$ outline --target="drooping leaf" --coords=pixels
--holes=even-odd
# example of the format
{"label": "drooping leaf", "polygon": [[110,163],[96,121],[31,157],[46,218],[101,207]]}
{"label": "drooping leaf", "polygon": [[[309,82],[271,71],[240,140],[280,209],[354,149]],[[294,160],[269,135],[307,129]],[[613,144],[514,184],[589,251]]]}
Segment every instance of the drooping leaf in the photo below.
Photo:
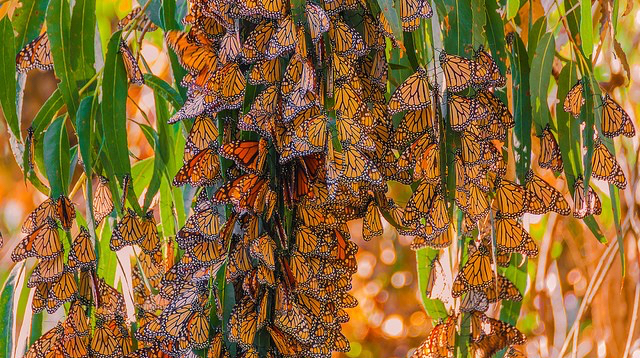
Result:
{"label": "drooping leaf", "polygon": [[[538,43],[540,39],[547,31],[547,22],[546,17],[542,16],[532,26],[530,31],[528,35],[527,50],[529,53],[533,53],[537,49]],[[530,56],[529,60],[532,62],[534,57]]]}
{"label": "drooping leaf", "polygon": [[6,16],[0,20],[0,78],[2,78],[0,85],[0,105],[9,128],[12,132],[15,138],[20,142],[22,141],[21,137],[20,126],[16,108],[16,74],[15,56],[16,52],[14,44],[13,27],[9,18]]}
{"label": "drooping leaf", "polygon": [[507,0],[507,13],[506,20],[510,20],[514,18],[517,14],[520,7],[520,1],[518,0]]}
{"label": "drooping leaf", "polygon": [[[16,33],[15,41],[16,47],[16,51],[24,47],[29,42],[37,37],[41,32],[43,23],[44,23],[48,4],[48,0],[22,0],[20,7],[16,8],[12,19],[14,29]],[[16,53],[12,54],[15,58]]]}
{"label": "drooping leaf", "polygon": [[76,117],[76,130],[78,138],[78,143],[83,165],[87,178],[91,178],[91,176],[93,165],[92,151],[93,143],[93,135],[92,126],[94,119],[94,102],[95,98],[92,96],[87,96],[80,103]]}
{"label": "drooping leaf", "polygon": [[14,332],[14,321],[17,316],[13,309],[16,293],[16,285],[18,278],[24,267],[24,263],[14,265],[14,266],[4,284],[0,296],[0,328],[3,333],[0,339],[0,351],[4,357],[13,357],[14,341],[14,337],[16,332]]}
{"label": "drooping leaf", "polygon": [[155,93],[159,94],[173,106],[176,110],[182,107],[184,101],[180,94],[169,84],[167,82],[152,74],[147,73],[144,74],[145,84],[153,89]]}
{"label": "drooping leaf", "polygon": [[51,196],[56,198],[62,194],[66,194],[69,181],[70,153],[69,141],[65,125],[65,116],[60,116],[55,120],[47,130],[44,137],[44,160],[45,169],[51,190]]}
{"label": "drooping leaf", "polygon": [[403,39],[403,33],[398,14],[394,6],[394,2],[390,0],[377,0],[377,3],[389,24],[392,30],[394,37],[399,40]]}
{"label": "drooping leaf", "polygon": [[61,81],[57,84],[67,108],[70,116],[74,119],[76,113],[78,104],[78,89],[76,86],[75,77],[72,70],[71,49],[70,22],[70,10],[68,0],[51,0],[48,7],[46,19],[47,27],[47,31],[51,47],[51,51],[54,63],[55,74]]}
{"label": "drooping leaf", "polygon": [[471,0],[471,4],[473,16],[472,29],[473,47],[477,48],[485,43],[486,36],[485,27],[487,20],[485,15],[486,11],[485,6],[485,0]]}
{"label": "drooping leaf", "polygon": [[148,3],[146,2],[152,1],[146,8],[145,12],[151,21],[161,29],[166,30],[162,18],[162,0],[139,0],[139,4],[143,7]]}
{"label": "drooping leaf", "polygon": [[[525,257],[516,256],[518,257],[513,257],[508,268],[503,273],[504,276],[515,285],[520,293],[524,295],[527,285],[527,281],[528,277],[527,272],[527,265],[528,259]],[[513,325],[517,323],[520,313],[520,309],[522,305],[522,301],[502,300],[502,307],[500,311],[500,319]],[[525,262],[517,262],[523,260]]]}
{"label": "drooping leaf", "polygon": [[532,59],[530,76],[531,94],[530,98],[533,111],[533,117],[536,123],[536,130],[537,134],[541,134],[543,129],[549,121],[550,115],[547,100],[550,76],[540,74],[550,74],[553,63],[555,51],[555,40],[552,33],[549,32],[544,34],[538,43]]}
{"label": "drooping leaf", "polygon": [[423,248],[416,251],[416,256],[418,280],[418,286],[424,307],[428,315],[433,319],[438,319],[447,317],[447,311],[443,304],[440,300],[427,297],[426,292],[431,269],[431,264],[437,255],[439,251],[429,248]]}
{"label": "drooping leaf", "polygon": [[516,166],[516,174],[520,182],[524,183],[525,176],[530,167],[531,153],[531,130],[532,122],[531,103],[529,99],[530,93],[530,86],[529,82],[530,74],[528,55],[525,46],[517,33],[510,33],[512,39],[510,57],[512,78],[513,116],[515,120],[514,137],[514,155]]}
{"label": "drooping leaf", "polygon": [[112,36],[108,44],[103,78],[102,117],[102,123],[105,146],[104,150],[113,170],[113,174],[120,178],[131,171],[127,141],[126,118],[127,78],[122,58],[118,52],[120,43],[121,32],[117,31]]}
{"label": "drooping leaf", "polygon": [[472,27],[472,19],[471,0],[444,0],[445,7],[451,11],[448,14],[448,26],[443,22],[441,25],[444,37],[444,46],[446,51],[452,54],[468,57],[467,51],[469,51],[468,44],[472,43],[472,33],[470,30]]}
{"label": "drooping leaf", "polygon": [[581,0],[580,11],[581,16],[580,25],[580,37],[582,41],[582,49],[586,57],[590,58],[593,51],[593,23],[591,13],[591,0]]}
{"label": "drooping leaf", "polygon": [[51,122],[55,115],[62,107],[64,103],[59,89],[56,89],[51,95],[45,102],[39,110],[33,120],[31,125],[34,130],[34,138],[38,138],[46,128]]}
{"label": "drooping leaf", "polygon": [[[177,22],[175,19],[175,2],[169,1],[163,1],[162,8],[162,21],[165,25],[164,29],[165,31],[172,30],[182,30],[181,26]],[[168,51],[171,64],[171,67],[175,83],[180,83],[182,79],[186,74],[186,70],[184,70],[180,64],[176,55],[173,51]],[[179,91],[183,99],[187,98],[186,92],[186,88],[180,86]]]}
{"label": "drooping leaf", "polygon": [[96,20],[96,0],[76,0],[73,10],[71,22],[71,46],[70,50],[73,55],[71,58],[72,65],[76,75],[76,79],[88,79],[95,74],[94,64],[95,60],[94,42],[95,38]]}

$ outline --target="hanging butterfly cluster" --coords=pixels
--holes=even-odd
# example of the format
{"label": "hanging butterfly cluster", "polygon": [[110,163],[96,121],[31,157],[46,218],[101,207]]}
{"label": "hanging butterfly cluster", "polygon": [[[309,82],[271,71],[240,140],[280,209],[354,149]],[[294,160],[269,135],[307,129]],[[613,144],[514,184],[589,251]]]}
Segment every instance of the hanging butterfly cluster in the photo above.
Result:
{"label": "hanging butterfly cluster", "polygon": [[[236,299],[225,328],[205,343],[211,356],[218,356],[228,348],[220,343],[222,335],[236,345],[238,354],[250,357],[265,353],[289,356],[330,356],[333,351],[349,351],[349,343],[341,331],[341,324],[350,319],[344,309],[358,304],[348,292],[355,269],[356,246],[350,239],[346,221],[365,216],[363,235],[367,240],[383,233],[379,210],[389,210],[400,223],[399,208],[385,197],[385,181],[399,173],[392,150],[385,145],[392,129],[385,100],[387,67],[385,52],[384,24],[359,2],[342,1],[326,2],[324,7],[310,2],[291,9],[286,2],[261,3],[194,1],[184,22],[191,25],[189,32],[168,31],[165,38],[188,73],[181,82],[189,91],[185,105],[171,118],[170,124],[195,117],[186,142],[183,165],[172,183],[202,188],[191,215],[177,236],[178,247],[186,253],[164,278],[160,292],[169,303],[157,319],[140,328],[140,339],[151,341],[159,336],[149,332],[186,307],[173,303],[182,299],[177,289],[164,289],[198,277],[224,272],[216,288],[216,306],[223,304],[217,298],[232,293]],[[162,334],[161,342],[171,345],[162,349],[174,357],[202,347],[180,342],[183,336]],[[408,6],[403,18],[409,27],[432,13],[426,1],[420,13]],[[210,312],[204,295],[179,321],[190,328],[191,315]],[[247,90],[257,93],[252,103],[244,104]],[[224,321],[222,306],[214,308],[219,320]]]}
{"label": "hanging butterfly cluster", "polygon": [[[392,144],[400,151],[404,150],[398,161],[399,168],[413,170],[413,180],[419,181],[405,208],[402,233],[416,235],[411,248],[416,249],[427,246],[439,249],[451,244],[452,225],[445,198],[447,194],[441,178],[455,174],[455,205],[462,213],[462,226],[456,230],[464,236],[473,238],[468,245],[468,259],[460,268],[450,289],[453,299],[465,295],[458,312],[468,312],[473,315],[471,345],[475,357],[488,357],[505,347],[524,343],[524,336],[514,327],[487,317],[482,313],[499,300],[522,300],[522,295],[512,282],[492,269],[494,253],[498,266],[508,267],[513,253],[535,258],[539,248],[519,220],[525,213],[542,214],[552,211],[568,216],[572,210],[563,195],[531,170],[526,175],[523,186],[505,178],[506,164],[502,155],[509,130],[516,124],[506,105],[493,93],[493,89],[504,86],[506,82],[493,58],[480,47],[472,59],[440,52],[439,63],[445,78],[447,111],[446,124],[437,120],[438,102],[432,107],[430,92],[432,86],[426,70],[421,68],[396,89],[389,103],[389,113],[407,111],[394,134]],[[427,340],[415,353],[414,357],[453,356],[453,336],[457,322],[457,314],[435,327]],[[596,140],[593,158],[593,176],[625,189],[626,180],[618,163],[600,140]],[[621,134],[633,136],[635,131],[627,114],[608,95],[603,98],[603,135],[610,137]],[[543,132],[539,165],[559,172],[563,169],[562,160],[557,142],[547,125]],[[578,177],[575,184],[575,218],[601,213],[600,202],[592,188],[585,199],[582,177]],[[458,134],[459,144],[455,151],[453,171],[442,169],[440,144],[447,127]],[[583,102],[580,82],[568,94],[564,109],[576,116]],[[479,329],[480,322],[489,323],[486,330]],[[432,276],[439,271],[432,269]]]}
{"label": "hanging butterfly cluster", "polygon": [[[35,289],[32,310],[54,312],[66,302],[72,302],[67,318],[35,342],[25,356],[43,357],[52,352],[64,357],[194,357],[205,350],[208,357],[237,356],[290,356],[329,357],[333,351],[349,351],[349,344],[340,327],[350,319],[345,310],[358,304],[350,291],[357,247],[351,240],[346,221],[364,218],[362,235],[365,241],[382,234],[381,212],[404,234],[414,236],[412,249],[448,247],[456,231],[471,239],[466,246],[468,257],[449,289],[453,298],[464,297],[458,310],[433,329],[414,357],[451,357],[461,312],[471,317],[471,351],[475,357],[488,357],[508,346],[508,356],[522,356],[512,345],[524,344],[525,336],[514,327],[484,314],[498,300],[522,300],[521,292],[505,277],[494,273],[493,265],[508,266],[513,254],[536,257],[538,248],[520,222],[521,215],[554,212],[568,216],[572,210],[562,194],[530,170],[523,185],[507,180],[503,152],[509,129],[516,125],[512,115],[493,90],[507,83],[493,59],[482,47],[469,59],[442,51],[438,57],[446,85],[446,120],[442,120],[437,89],[427,70],[421,67],[394,91],[388,103],[385,98],[387,82],[386,38],[398,45],[382,12],[375,17],[367,4],[353,0],[293,3],[282,0],[253,2],[194,0],[184,21],[190,27],[187,32],[167,31],[166,40],[187,72],[181,83],[188,90],[185,105],[169,120],[172,124],[183,120],[188,131],[182,166],[172,184],[199,189],[192,213],[175,238],[182,255],[167,271],[163,256],[174,262],[171,242],[164,253],[153,213],[124,209],[131,177],[123,178],[122,212],[108,243],[113,252],[130,246],[135,254],[131,284],[138,330],[131,334],[123,296],[96,275],[96,256],[90,232],[81,226],[66,255],[59,235],[71,235],[76,208],[66,196],[48,199],[29,215],[22,229],[26,236],[11,254],[14,262],[34,257],[39,260],[27,284]],[[19,72],[53,68],[49,41],[45,32],[20,51],[15,61]],[[599,138],[594,144],[593,176],[624,189],[627,183],[621,167]],[[607,95],[603,96],[602,136],[636,135],[630,117]],[[428,1],[400,1],[402,30],[412,31],[433,13]],[[580,218],[601,213],[600,200],[591,187],[585,196],[582,176],[575,181],[574,216]],[[549,125],[543,130],[539,166],[557,171],[563,170],[561,152]],[[108,179],[99,176],[92,204],[96,225],[115,211]],[[404,210],[385,196],[387,180],[417,185]],[[136,58],[123,39],[119,48],[131,83],[145,83]],[[567,95],[563,108],[577,118],[585,101],[580,80]],[[135,30],[145,32],[157,29],[138,8],[117,24],[126,30],[136,20]],[[461,211],[462,226],[454,229],[449,197]],[[90,330],[83,306],[94,306],[95,326]],[[442,138],[454,135],[457,149],[450,155]],[[455,188],[448,193],[445,177],[455,177]],[[394,127],[390,117],[403,112],[401,122]],[[140,349],[131,352],[135,336]],[[449,155],[454,167],[443,164]],[[439,272],[434,260],[431,276]],[[245,93],[256,94],[246,102]]]}

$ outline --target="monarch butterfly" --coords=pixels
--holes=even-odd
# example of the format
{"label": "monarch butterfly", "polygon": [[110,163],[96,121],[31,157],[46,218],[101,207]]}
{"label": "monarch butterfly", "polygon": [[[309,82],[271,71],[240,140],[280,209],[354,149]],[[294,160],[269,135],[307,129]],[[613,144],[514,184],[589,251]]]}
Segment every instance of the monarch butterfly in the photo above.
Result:
{"label": "monarch butterfly", "polygon": [[246,298],[237,302],[233,308],[229,321],[229,341],[238,343],[241,347],[252,347],[258,326],[257,323],[258,315],[253,301],[248,298]]}
{"label": "monarch butterfly", "polygon": [[490,303],[496,302],[498,300],[502,300],[521,301],[523,297],[515,285],[504,276],[497,274],[497,284],[495,287],[491,286],[486,288],[484,292],[487,298]]}
{"label": "monarch butterfly", "polygon": [[56,201],[56,216],[60,222],[62,227],[66,230],[70,230],[76,215],[74,204],[70,201],[71,200],[62,194]]}
{"label": "monarch butterfly", "polygon": [[213,202],[217,204],[229,203],[233,204],[236,211],[247,211],[257,213],[261,213],[264,208],[264,202],[265,196],[269,190],[269,181],[254,174],[245,174],[227,183],[214,194]]}
{"label": "monarch butterfly", "polygon": [[343,152],[344,158],[342,175],[347,181],[356,182],[360,181],[370,183],[370,184],[379,186],[383,184],[381,173],[378,170],[374,162],[367,157],[360,151],[355,148],[351,143],[345,142],[343,145]]}
{"label": "monarch butterfly", "polygon": [[408,110],[415,111],[429,108],[431,103],[429,87],[429,83],[426,70],[423,67],[419,66],[416,72],[407,78],[401,85],[397,87],[390,99],[388,105],[390,116],[401,111]]}
{"label": "monarch butterfly", "polygon": [[367,47],[362,36],[357,31],[346,24],[340,17],[336,17],[331,23],[328,31],[329,37],[333,45],[333,50],[342,55],[359,57],[365,54],[367,50]]}
{"label": "monarch butterfly", "polygon": [[58,280],[62,274],[64,269],[64,262],[63,255],[60,255],[53,258],[40,260],[33,271],[27,283],[27,287],[31,288],[35,287],[38,283],[45,282],[54,282]]}
{"label": "monarch butterfly", "polygon": [[251,67],[251,71],[248,78],[248,82],[253,85],[267,84],[276,84],[282,80],[282,75],[281,62],[279,57],[270,60],[264,59],[259,61]]}
{"label": "monarch butterfly", "polygon": [[495,284],[495,279],[491,265],[491,259],[487,250],[484,246],[480,246],[477,251],[470,255],[468,260],[458,273],[453,283],[452,290],[452,297],[459,297],[464,293],[470,290],[482,290]]}
{"label": "monarch butterfly", "polygon": [[374,199],[368,204],[363,224],[362,234],[364,239],[368,241],[375,237],[382,235],[383,231],[382,222],[380,216],[380,211]]}
{"label": "monarch butterfly", "polygon": [[542,168],[550,169],[557,172],[561,172],[563,169],[563,164],[561,152],[558,144],[555,138],[550,129],[549,123],[542,132],[541,141],[541,152],[538,161],[539,166]]}
{"label": "monarch butterfly", "polygon": [[225,64],[236,61],[239,56],[241,52],[241,47],[239,35],[236,31],[227,31],[220,41],[218,53],[220,63]]}
{"label": "monarch butterfly", "polygon": [[282,18],[278,21],[277,28],[275,32],[270,39],[267,45],[265,54],[267,59],[273,59],[292,49],[296,46],[296,26],[291,15]]}
{"label": "monarch butterfly", "polygon": [[[146,347],[144,348],[140,348],[124,357],[127,358],[171,358],[171,356],[163,352],[160,348],[156,347]],[[212,357],[219,357],[219,355]]]}
{"label": "monarch butterfly", "polygon": [[275,314],[274,321],[275,325],[283,331],[291,335],[303,344],[311,343],[312,336],[311,331],[313,324],[310,316],[303,312],[302,307],[295,302],[289,292],[284,289],[283,285],[279,285],[277,290],[275,302]]}
{"label": "monarch butterfly", "polygon": [[580,114],[582,105],[585,103],[585,99],[583,97],[583,84],[581,78],[568,92],[563,103],[563,107],[564,111],[570,113],[573,117],[578,118]]}
{"label": "monarch butterfly", "polygon": [[[460,311],[465,313],[482,312],[486,312],[489,306],[489,302],[485,293],[480,291],[469,291],[465,296],[462,301],[460,307]],[[488,289],[492,289],[491,287]]]}
{"label": "monarch butterfly", "polygon": [[77,296],[78,288],[72,271],[65,267],[62,274],[54,282],[43,282],[37,284],[32,304],[33,313],[38,313],[46,308],[48,313],[53,314],[63,304],[72,300]]}
{"label": "monarch butterfly", "polygon": [[[511,325],[502,321],[490,318],[481,313],[474,313],[472,317],[472,329],[480,330],[480,332],[472,332],[472,341],[470,345],[470,352],[473,357],[484,358],[492,357],[495,353],[510,345],[525,344],[526,338],[518,329]],[[484,332],[482,327],[487,324],[489,333]]]}
{"label": "monarch butterfly", "polygon": [[501,179],[497,178],[495,185],[496,194],[492,205],[495,210],[499,210],[503,216],[513,218],[522,216],[528,207],[527,195],[524,187],[506,179]]}
{"label": "monarch butterfly", "polygon": [[181,186],[188,183],[193,186],[211,186],[220,176],[220,164],[215,145],[210,144],[208,148],[200,152],[194,156],[187,162],[183,165],[174,178],[173,183],[174,186]]}
{"label": "monarch butterfly", "polygon": [[125,17],[118,21],[117,28],[120,30],[124,29],[129,23],[135,19],[138,19],[138,22],[136,26],[136,30],[141,31],[152,32],[156,30],[157,26],[151,22],[145,12],[140,15],[142,9],[140,7],[136,7],[128,14]]}
{"label": "monarch butterfly", "polygon": [[134,211],[129,208],[127,213],[116,226],[111,236],[110,247],[112,251],[117,251],[121,249],[125,246],[139,244],[145,237],[145,231],[140,219]]}
{"label": "monarch butterfly", "polygon": [[451,244],[452,240],[451,230],[447,229],[436,230],[431,223],[426,223],[428,224],[423,226],[419,225],[416,235],[410,246],[411,250],[417,250],[426,247],[430,247],[435,249],[439,249],[447,247]]}
{"label": "monarch butterfly", "polygon": [[220,148],[220,154],[224,157],[233,160],[240,168],[246,172],[256,174],[262,173],[267,155],[268,151],[268,141],[263,138],[259,141],[236,141],[225,144]]}
{"label": "monarch butterfly", "polygon": [[251,257],[261,262],[265,265],[271,270],[275,270],[275,263],[274,252],[276,248],[276,245],[272,238],[267,234],[264,234],[252,241],[249,247],[249,250]]}
{"label": "monarch butterfly", "polygon": [[498,250],[504,252],[517,252],[532,257],[538,256],[538,247],[529,234],[516,219],[504,215],[502,212],[498,211],[495,218],[496,226],[496,245]]}
{"label": "monarch butterfly", "polygon": [[631,119],[627,112],[607,94],[602,98],[603,108],[601,125],[602,127],[602,134],[607,137],[612,138],[621,134],[627,137],[631,137],[635,136],[635,128]]}
{"label": "monarch butterfly", "polygon": [[206,150],[209,146],[214,145],[215,147],[219,134],[218,129],[215,124],[212,117],[204,115],[198,115],[195,119],[188,136],[186,142],[183,159],[187,162],[191,160],[195,156],[202,151]]}
{"label": "monarch butterfly", "polygon": [[533,170],[528,170],[525,180],[525,188],[527,195],[527,211],[534,214],[543,214],[550,211],[554,211],[562,215],[568,215],[571,213],[571,209],[568,203],[561,193],[541,178],[534,174]]}
{"label": "monarch butterfly", "polygon": [[83,270],[92,269],[96,269],[96,257],[91,238],[88,230],[84,226],[80,226],[80,231],[73,241],[71,249],[69,253],[68,264],[70,268],[75,269],[79,268]]}
{"label": "monarch butterfly", "polygon": [[90,346],[90,352],[97,357],[114,357],[123,356],[129,354],[131,349],[131,340],[123,318],[119,316],[112,317],[97,318],[94,332]]}
{"label": "monarch butterfly", "polygon": [[429,0],[404,0],[400,2],[400,14],[403,30],[406,32],[412,32],[416,30],[420,23],[420,18],[431,18],[433,14],[433,11],[431,6]]}
{"label": "monarch butterfly", "polygon": [[594,145],[594,149],[592,159],[592,176],[598,179],[604,180],[616,186],[620,189],[625,189],[627,185],[627,181],[621,167],[618,163],[615,157],[600,140],[597,140]]}
{"label": "monarch butterfly", "polygon": [[94,193],[94,197],[92,203],[92,208],[96,225],[97,225],[106,217],[111,214],[114,208],[114,204],[111,192],[108,185],[109,181],[108,179],[102,176],[99,176],[97,185]]}
{"label": "monarch butterfly", "polygon": [[319,6],[315,4],[308,2],[306,5],[305,11],[307,18],[309,26],[310,34],[313,42],[316,43],[321,39],[323,33],[328,32],[330,24],[329,18],[324,10]]}
{"label": "monarch butterfly", "polygon": [[46,332],[32,344],[28,351],[25,354],[24,358],[39,358],[46,357],[53,350],[59,339],[63,333],[62,324],[58,323],[55,327]]}
{"label": "monarch butterfly", "polygon": [[335,96],[335,109],[338,115],[342,118],[346,118],[353,119],[359,111],[363,102],[362,101],[362,93],[346,80],[336,82]]}
{"label": "monarch butterfly", "polygon": [[509,348],[505,354],[504,358],[526,358],[526,356],[521,352],[513,347],[509,347]]}
{"label": "monarch butterfly", "polygon": [[273,21],[264,20],[258,24],[248,36],[247,39],[243,45],[242,51],[242,55],[246,62],[252,63],[265,56],[268,44],[272,36],[276,29],[276,25]]}
{"label": "monarch butterfly", "polygon": [[434,358],[449,357],[453,356],[455,339],[455,334],[457,323],[457,314],[449,316],[434,327],[429,333],[427,338],[416,350],[410,358]]}
{"label": "monarch butterfly", "polygon": [[236,5],[240,7],[239,14],[251,17],[255,17],[259,15],[266,18],[273,19],[279,19],[285,15],[289,9],[289,5],[286,1],[280,0],[258,0],[253,2],[247,3],[239,3]]}
{"label": "monarch butterfly", "polygon": [[25,234],[31,234],[44,223],[45,223],[47,218],[55,218],[57,215],[56,211],[57,207],[56,200],[52,198],[49,198],[44,201],[35,209],[28,215],[26,219],[21,228],[21,232]]}
{"label": "monarch butterfly", "polygon": [[447,101],[449,106],[449,113],[450,125],[454,131],[464,131],[470,123],[488,115],[487,109],[476,100],[473,98],[469,98],[452,94],[447,97]]}
{"label": "monarch butterfly", "polygon": [[22,49],[18,53],[16,57],[16,70],[20,73],[25,73],[34,68],[37,68],[41,70],[46,71],[53,69],[53,59],[51,53],[50,43],[46,31],[30,42]]}
{"label": "monarch butterfly", "polygon": [[136,57],[132,53],[130,49],[126,43],[121,39],[120,46],[120,52],[122,56],[124,63],[126,72],[130,82],[139,85],[144,85],[144,78],[139,66]]}
{"label": "monarch butterfly", "polygon": [[62,244],[59,237],[58,226],[55,220],[50,217],[47,217],[42,224],[20,242],[13,251],[11,257],[14,262],[17,262],[31,257],[35,257],[46,260],[54,258],[62,254],[63,252]]}
{"label": "monarch butterfly", "polygon": [[198,73],[202,70],[207,69],[214,69],[217,67],[218,57],[212,48],[195,43],[189,36],[189,34],[178,31],[173,30],[165,32],[165,38],[168,44],[174,51],[178,55],[178,59],[180,63],[184,68],[193,73]]}
{"label": "monarch butterfly", "polygon": [[120,199],[120,210],[124,212],[125,207],[125,203],[128,197],[129,190],[131,187],[131,175],[129,174],[125,174],[124,176],[123,174],[121,185],[122,183],[122,195]]}
{"label": "monarch butterfly", "polygon": [[267,329],[275,345],[280,353],[287,356],[294,356],[300,354],[304,348],[290,335],[282,331],[275,326],[270,324]]}
{"label": "monarch butterfly", "polygon": [[443,49],[439,56],[440,65],[444,72],[444,74],[447,90],[451,92],[460,92],[472,84],[472,77],[475,70],[475,63],[471,60],[459,56],[447,54]]}
{"label": "monarch butterfly", "polygon": [[579,219],[582,219],[590,215],[600,215],[602,212],[601,202],[597,194],[589,184],[587,194],[585,197],[584,188],[584,183],[582,175],[578,175],[574,184],[574,209],[573,216]]}
{"label": "monarch butterfly", "polygon": [[[515,122],[508,108],[495,94],[490,91],[485,89],[481,89],[476,92],[475,99],[479,102],[480,106],[484,106],[491,116],[485,117],[490,119],[488,123],[484,123],[483,116],[479,116],[479,126],[486,127],[490,126],[494,123],[500,126],[506,133],[506,130],[515,127]],[[504,140],[501,137],[495,139]]]}
{"label": "monarch butterfly", "polygon": [[473,83],[478,86],[495,87],[503,87],[506,83],[506,78],[501,73],[495,61],[484,49],[482,44],[476,52],[474,57],[475,65],[475,70],[473,74]]}

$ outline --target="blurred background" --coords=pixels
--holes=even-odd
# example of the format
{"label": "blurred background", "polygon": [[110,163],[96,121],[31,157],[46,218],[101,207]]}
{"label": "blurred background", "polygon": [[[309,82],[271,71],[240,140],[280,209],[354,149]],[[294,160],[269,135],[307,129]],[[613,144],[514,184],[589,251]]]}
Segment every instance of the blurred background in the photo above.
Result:
{"label": "blurred background", "polygon": [[[637,185],[639,168],[637,163],[640,137],[616,139],[617,156],[630,184],[626,190],[620,193],[623,211],[622,222],[626,260],[626,273],[623,278],[620,257],[615,242],[615,232],[607,186],[593,180],[603,204],[603,214],[596,218],[610,243],[603,246],[579,220],[555,215],[539,216],[525,215],[525,225],[540,247],[540,257],[528,262],[529,282],[518,326],[529,338],[525,349],[530,357],[555,357],[564,345],[574,346],[578,357],[622,357],[626,352],[629,357],[640,358],[640,325],[637,320],[640,291],[639,239],[640,229],[636,206],[640,201],[640,190]],[[353,239],[359,245],[358,268],[351,293],[360,301],[358,307],[349,310],[351,320],[343,328],[351,343],[351,351],[343,355],[350,357],[406,357],[421,343],[434,323],[423,310],[417,283],[415,253],[408,248],[413,238],[400,236],[386,222],[384,236],[365,243],[361,237],[361,222],[355,221],[350,224]],[[0,250],[0,281],[4,281],[13,264],[9,254],[21,237],[20,227],[26,215],[45,199],[44,195],[25,183],[11,151],[5,120],[0,123],[0,229],[5,243]],[[605,41],[597,59],[596,77],[629,114],[639,130],[640,101],[640,24],[640,5],[619,20],[618,40],[625,51],[630,66],[629,83],[622,62],[615,56],[612,44]],[[24,132],[57,84],[53,72],[30,71],[27,81],[21,119]],[[142,55],[155,75],[170,81],[169,63],[161,33],[157,31],[147,35],[142,44]],[[132,9],[131,0],[98,1],[97,15],[103,49],[118,20]],[[147,87],[130,86],[127,115],[132,121],[146,122],[142,112],[155,123],[153,93]],[[129,122],[129,148],[140,161],[154,154],[138,126]],[[388,195],[401,205],[405,204],[411,193],[409,187],[392,183]],[[562,192],[567,199],[571,199],[563,177],[555,178],[551,172],[535,170]],[[0,4],[0,17],[20,3],[13,0]],[[72,200],[84,210],[83,190],[79,190]],[[561,48],[567,41],[560,28],[556,48]],[[567,338],[572,326],[580,327],[576,340]],[[534,13],[550,5],[534,1]],[[591,302],[590,309],[579,309],[584,302]],[[533,140],[533,152],[538,153],[538,142]],[[550,99],[549,104],[554,112],[555,104]],[[594,283],[600,282],[596,291],[592,288]],[[529,11],[526,4],[520,12]]]}

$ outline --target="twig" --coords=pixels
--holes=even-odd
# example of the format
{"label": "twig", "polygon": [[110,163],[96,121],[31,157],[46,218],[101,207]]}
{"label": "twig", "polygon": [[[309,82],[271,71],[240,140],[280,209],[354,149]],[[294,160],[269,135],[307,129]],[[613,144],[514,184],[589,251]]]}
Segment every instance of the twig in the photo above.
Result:
{"label": "twig", "polygon": [[638,316],[638,309],[640,302],[640,283],[636,283],[635,296],[633,310],[628,334],[626,342],[625,349],[624,353],[622,357],[625,358],[629,356],[629,352],[631,347],[632,340],[634,331],[635,331],[636,323]]}

